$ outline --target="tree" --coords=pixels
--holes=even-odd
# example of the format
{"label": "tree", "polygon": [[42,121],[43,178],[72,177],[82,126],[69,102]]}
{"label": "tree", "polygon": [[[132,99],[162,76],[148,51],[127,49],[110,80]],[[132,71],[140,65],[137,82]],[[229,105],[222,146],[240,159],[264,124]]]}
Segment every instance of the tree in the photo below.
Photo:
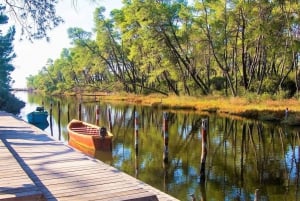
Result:
{"label": "tree", "polygon": [[[24,103],[15,98],[10,92],[11,87],[10,86],[12,80],[11,77],[11,73],[14,69],[13,65],[11,63],[12,60],[15,56],[13,49],[13,42],[15,33],[15,29],[14,27],[10,27],[6,34],[4,35],[0,32],[0,110],[5,110],[9,112],[16,113],[18,112],[20,108],[24,106]],[[6,24],[7,22],[7,18],[3,13],[4,8],[0,6],[0,24]]]}
{"label": "tree", "polygon": [[212,0],[194,1],[194,6],[190,6],[185,0],[142,0],[126,0],[123,7],[112,12],[110,18],[106,19],[103,14],[105,8],[96,9],[94,18],[95,24],[96,40],[91,39],[91,34],[78,28],[69,29],[69,33],[74,45],[67,57],[62,59],[53,74],[58,82],[72,82],[81,83],[80,87],[91,86],[103,89],[109,85],[115,90],[120,89],[135,93],[147,93],[156,92],[164,94],[189,95],[196,96],[217,93],[234,96],[240,96],[250,92],[259,95],[266,93],[272,95],[284,91],[287,97],[292,97],[299,89],[299,41],[300,25],[299,8],[299,2],[271,1]]}
{"label": "tree", "polygon": [[136,88],[137,72],[134,64],[128,57],[126,49],[120,44],[121,38],[120,34],[117,30],[114,25],[115,20],[105,19],[104,14],[105,8],[101,7],[97,8],[94,14],[94,19],[96,26],[96,30],[97,34],[96,39],[96,44],[98,48],[98,54],[105,66],[107,66],[107,71],[112,73],[117,80],[124,86],[124,90],[130,92],[137,92]]}
{"label": "tree", "polygon": [[0,3],[1,8],[6,8],[6,14],[14,18],[17,23],[21,26],[21,34],[30,40],[34,39],[38,39],[45,38],[49,40],[46,33],[63,22],[63,19],[56,14],[56,6],[59,1],[55,0],[42,0],[30,1],[22,0],[24,1],[12,0],[6,0],[2,3]]}

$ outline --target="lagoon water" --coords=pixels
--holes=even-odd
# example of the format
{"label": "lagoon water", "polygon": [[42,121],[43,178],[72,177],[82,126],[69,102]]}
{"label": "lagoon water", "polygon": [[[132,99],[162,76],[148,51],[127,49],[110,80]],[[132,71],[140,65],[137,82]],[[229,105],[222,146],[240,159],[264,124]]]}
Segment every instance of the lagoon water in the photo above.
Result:
{"label": "lagoon water", "polygon": [[[203,114],[192,111],[174,111],[135,105],[108,103],[100,101],[81,101],[81,119],[90,123],[96,123],[95,107],[100,105],[100,124],[111,128],[114,135],[112,152],[105,152],[87,153],[94,157],[131,175],[144,182],[181,200],[192,200],[192,194],[196,200],[209,201],[250,201],[254,200],[267,201],[293,201],[300,200],[300,192],[299,188],[300,176],[300,128],[251,120],[213,114]],[[45,107],[49,112],[51,102],[53,106],[52,123],[44,130],[56,139],[68,143],[68,136],[66,128],[69,120],[78,117],[78,100],[72,97],[62,99],[51,97],[43,97],[25,92],[16,92],[16,96],[26,102],[26,106],[22,109],[20,116],[25,120],[27,114],[43,103]],[[206,129],[202,127],[202,122],[205,118],[208,123]],[[164,129],[164,117],[167,117],[168,129]],[[108,111],[110,111],[111,122],[108,121]],[[60,107],[60,119],[58,115],[58,107]],[[135,126],[135,116],[139,125]],[[205,163],[201,163],[201,159],[205,159]],[[206,142],[206,146],[202,147],[203,142]],[[138,133],[138,139],[134,138]]]}

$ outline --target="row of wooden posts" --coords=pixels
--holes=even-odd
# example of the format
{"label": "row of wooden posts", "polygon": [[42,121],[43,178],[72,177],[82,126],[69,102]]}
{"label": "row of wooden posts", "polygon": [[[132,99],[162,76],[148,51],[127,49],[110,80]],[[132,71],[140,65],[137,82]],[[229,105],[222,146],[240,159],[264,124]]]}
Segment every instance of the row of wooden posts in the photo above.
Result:
{"label": "row of wooden posts", "polygon": [[[202,121],[201,131],[202,143],[201,159],[200,168],[200,177],[199,182],[202,183],[205,181],[205,168],[207,153],[207,136],[208,122],[207,118],[203,118]],[[162,128],[164,141],[163,160],[164,163],[167,164],[169,160],[169,140],[168,121],[168,117],[167,113],[163,113],[163,124]],[[134,142],[136,157],[138,157],[139,134],[139,125],[138,114],[139,113],[135,112],[134,123],[134,130],[135,142]],[[58,135],[60,141],[61,139],[61,110],[60,103],[59,101],[57,105],[58,109]],[[50,128],[51,134],[53,137],[53,122],[52,117],[53,105],[51,102],[50,107],[50,112],[49,110],[50,116]],[[95,113],[96,125],[99,125],[100,115],[100,109],[99,105],[96,105]],[[109,125],[109,129],[111,132],[112,128],[111,113],[111,109],[109,108],[108,107],[107,116]],[[78,119],[82,121],[82,111],[81,102],[78,106]],[[69,106],[68,104],[67,114],[68,118],[68,122],[70,121]],[[137,167],[136,168],[136,172],[138,172]]]}
{"label": "row of wooden posts", "polygon": [[[57,124],[58,124],[59,140],[61,140],[61,109],[60,102],[57,103],[58,115],[58,120]],[[54,104],[50,103],[49,117],[50,117],[50,130],[52,137],[53,135],[53,105]],[[96,120],[95,124],[98,125],[99,125],[100,114],[100,108],[98,104],[96,107]],[[108,110],[108,117],[109,127],[110,131],[112,129],[111,112],[110,107]],[[82,120],[82,109],[81,103],[79,103],[78,108],[78,120]],[[67,112],[67,117],[69,123],[70,121],[69,104],[68,105]],[[44,106],[44,103],[43,104]]]}
{"label": "row of wooden posts", "polygon": [[[200,176],[199,181],[200,183],[204,183],[206,178],[205,173],[205,168],[207,153],[207,138],[208,122],[207,118],[203,118],[205,119],[202,119],[201,133],[202,141],[201,162],[200,167]],[[168,123],[168,118],[167,113],[163,113],[163,124],[162,128],[164,140],[163,163],[166,164],[169,162],[169,152],[168,148],[169,142]],[[136,112],[135,115],[135,140],[135,144],[136,156],[137,158],[138,150],[138,141],[139,135],[138,131],[139,127],[138,120],[138,116]],[[137,173],[137,169],[136,167],[136,171]]]}
{"label": "row of wooden posts", "polygon": [[[207,155],[207,151],[208,119],[203,117],[201,128],[201,139],[202,137],[201,146],[202,146],[201,153],[200,172],[199,183],[204,184],[206,176],[205,171],[205,167]],[[162,128],[164,141],[163,160],[165,166],[169,161],[169,140],[168,121],[168,117],[167,113],[163,113],[163,124]],[[138,175],[138,166],[139,168],[138,160],[138,156],[139,134],[139,125],[138,114],[136,111],[134,121],[135,151],[135,170],[136,178]],[[60,101],[57,105],[58,109],[58,124],[59,140],[61,140],[61,112]],[[96,125],[99,125],[100,115],[100,109],[99,105],[96,105],[95,113]],[[52,115],[53,105],[51,102],[50,107],[50,126],[51,134],[53,137],[53,130]],[[108,107],[107,116],[109,124],[109,129],[112,130],[111,111]],[[81,103],[78,106],[78,119],[82,121],[82,116]],[[255,194],[255,200],[259,200],[259,189],[256,189]],[[202,196],[206,197],[205,193],[205,189],[200,189],[203,193]],[[70,121],[69,106],[68,104],[68,117],[68,121]],[[195,201],[194,195],[191,195]],[[201,187],[205,188],[203,184]]]}

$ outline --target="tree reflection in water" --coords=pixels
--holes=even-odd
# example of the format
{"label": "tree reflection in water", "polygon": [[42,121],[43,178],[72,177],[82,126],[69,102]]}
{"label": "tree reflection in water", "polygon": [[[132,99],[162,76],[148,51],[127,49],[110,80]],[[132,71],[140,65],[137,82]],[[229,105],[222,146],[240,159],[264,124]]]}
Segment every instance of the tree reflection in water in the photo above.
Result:
{"label": "tree reflection in water", "polygon": [[[282,201],[287,200],[292,201],[300,200],[299,189],[300,138],[299,133],[300,129],[274,123],[264,123],[259,121],[230,117],[223,117],[213,114],[204,114],[193,112],[163,110],[165,109],[119,104],[105,103],[101,101],[93,102],[88,102],[84,100],[81,104],[82,120],[92,123],[96,122],[96,106],[99,105],[99,125],[111,126],[114,137],[112,154],[96,154],[97,158],[181,200],[192,200],[192,194],[195,200],[239,200],[243,201],[262,200]],[[37,106],[43,101],[47,110],[52,102],[55,107],[60,100],[60,118],[58,118],[59,110],[53,106],[53,122],[52,127],[53,136],[67,142],[66,126],[69,119],[78,117],[78,109],[79,105],[75,98],[70,97],[63,100],[26,94],[22,99],[28,103],[21,113],[22,117],[26,111]],[[208,124],[206,136],[205,180],[200,183],[202,145],[203,133],[201,125],[203,118],[207,118]],[[138,118],[138,150],[135,146],[135,113],[139,114]],[[58,128],[60,128],[62,136],[58,136]],[[50,135],[51,131],[49,127],[46,130]],[[108,109],[111,120],[108,121]],[[59,119],[61,126],[57,125]]]}

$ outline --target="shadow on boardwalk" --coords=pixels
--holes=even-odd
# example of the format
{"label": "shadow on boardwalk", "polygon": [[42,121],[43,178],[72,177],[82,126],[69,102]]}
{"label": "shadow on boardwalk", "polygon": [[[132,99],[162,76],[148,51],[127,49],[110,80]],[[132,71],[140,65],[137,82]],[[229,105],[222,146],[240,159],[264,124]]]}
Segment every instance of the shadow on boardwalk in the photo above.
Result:
{"label": "shadow on boardwalk", "polygon": [[[0,112],[0,149],[6,151],[6,155],[0,158],[0,174],[9,176],[0,179],[0,200],[6,198],[2,194],[9,198],[15,196],[17,201],[19,189],[29,195],[22,200],[122,200],[144,200],[148,201],[163,200],[178,200],[128,175],[102,162],[83,154],[64,144],[53,139],[41,130],[24,122],[8,114]],[[13,175],[19,175],[15,176],[11,179]]]}

